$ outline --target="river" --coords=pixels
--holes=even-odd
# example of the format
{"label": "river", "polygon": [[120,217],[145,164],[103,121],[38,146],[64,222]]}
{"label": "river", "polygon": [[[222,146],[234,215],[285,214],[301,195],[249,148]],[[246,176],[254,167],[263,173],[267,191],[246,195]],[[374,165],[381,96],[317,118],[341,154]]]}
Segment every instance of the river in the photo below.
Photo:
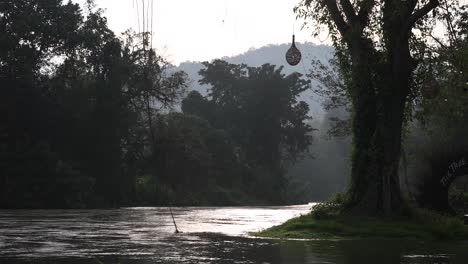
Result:
{"label": "river", "polygon": [[61,263],[65,264],[84,263],[104,264],[115,263],[125,264],[168,263],[255,263],[268,264],[282,263],[393,264],[397,263],[412,264],[420,263],[461,264],[468,264],[468,242],[426,242],[411,240],[343,240],[286,241],[253,238],[248,236],[248,232],[260,230],[283,222],[292,217],[307,213],[310,209],[310,205],[271,207],[184,207],[172,208],[178,226],[182,233],[174,234],[174,228],[168,208],[126,208],[111,210],[0,210],[0,263]]}

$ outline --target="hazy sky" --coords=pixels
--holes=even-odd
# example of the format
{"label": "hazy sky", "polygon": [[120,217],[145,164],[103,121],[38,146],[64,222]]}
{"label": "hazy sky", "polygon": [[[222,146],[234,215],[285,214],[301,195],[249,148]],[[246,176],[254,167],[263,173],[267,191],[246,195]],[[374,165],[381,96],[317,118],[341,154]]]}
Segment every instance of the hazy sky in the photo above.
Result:
{"label": "hazy sky", "polygon": [[[300,32],[301,22],[297,22],[292,9],[300,0],[153,0],[154,10],[153,26],[154,36],[154,46],[174,63],[178,63],[189,60],[200,61],[243,53],[250,48],[257,48],[265,45],[291,42],[294,24],[296,31],[296,40],[300,42],[319,42],[319,40],[314,40],[309,31]],[[122,32],[129,28],[138,30],[137,9],[134,0],[96,0],[97,6],[106,10],[105,14],[111,29],[118,33]],[[82,4],[86,0],[73,0]],[[140,11],[142,0],[138,0]]]}
{"label": "hazy sky", "polygon": [[[154,46],[173,63],[177,64],[184,61],[203,61],[243,53],[251,48],[258,48],[270,44],[290,43],[294,26],[297,42],[328,43],[326,32],[318,38],[312,37],[310,30],[300,30],[303,23],[295,20],[293,9],[301,0],[95,0],[97,7],[105,9],[105,14],[111,29],[118,33],[130,28],[138,31],[137,7],[136,1],[141,12],[142,2],[149,3],[153,2],[153,22]],[[86,0],[72,0],[76,2],[83,4]],[[460,0],[460,3],[467,3],[468,0]]]}

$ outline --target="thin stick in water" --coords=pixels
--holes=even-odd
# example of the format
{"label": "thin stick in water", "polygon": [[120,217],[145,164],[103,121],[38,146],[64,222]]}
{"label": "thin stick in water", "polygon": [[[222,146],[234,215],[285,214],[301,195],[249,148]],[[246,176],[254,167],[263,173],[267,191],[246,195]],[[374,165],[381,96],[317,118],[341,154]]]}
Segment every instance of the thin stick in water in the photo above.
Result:
{"label": "thin stick in water", "polygon": [[175,229],[175,233],[180,233],[180,232],[177,227],[174,216],[172,210],[172,209],[173,208],[169,207],[173,222]]}

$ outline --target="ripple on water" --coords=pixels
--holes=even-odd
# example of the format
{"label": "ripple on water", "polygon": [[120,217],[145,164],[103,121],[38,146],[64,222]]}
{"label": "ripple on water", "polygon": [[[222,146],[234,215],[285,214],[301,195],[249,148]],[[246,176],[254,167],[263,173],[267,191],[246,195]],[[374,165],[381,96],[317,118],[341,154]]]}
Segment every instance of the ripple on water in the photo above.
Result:
{"label": "ripple on water", "polygon": [[431,264],[435,263],[440,264],[450,264],[451,262],[451,255],[439,254],[432,255],[428,254],[429,255],[404,255],[402,258],[402,264],[427,264],[431,263]]}
{"label": "ripple on water", "polygon": [[[80,263],[96,263],[95,258],[105,263],[137,264],[142,263],[285,263],[374,263],[381,258],[397,261],[391,262],[379,261],[380,264],[393,263],[413,264],[418,263],[430,263],[435,259],[438,263],[467,264],[457,260],[463,259],[467,244],[457,245],[452,256],[445,246],[429,250],[410,244],[361,243],[354,241],[284,241],[246,238],[246,234],[284,222],[288,219],[308,212],[310,205],[280,207],[233,207],[225,208],[207,207],[199,208],[193,207],[173,208],[178,227],[184,233],[174,234],[174,227],[167,208],[124,208],[116,210],[42,210],[0,211],[0,263],[57,263],[61,264]],[[425,254],[409,254],[421,251]],[[365,258],[367,253],[371,258]]]}

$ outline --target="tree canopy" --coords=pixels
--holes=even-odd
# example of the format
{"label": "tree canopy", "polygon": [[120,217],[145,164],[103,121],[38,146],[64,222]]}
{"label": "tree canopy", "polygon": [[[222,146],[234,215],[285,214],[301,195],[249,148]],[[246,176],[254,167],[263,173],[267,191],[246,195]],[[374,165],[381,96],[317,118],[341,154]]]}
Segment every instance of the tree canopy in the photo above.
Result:
{"label": "tree canopy", "polygon": [[[438,0],[381,1],[373,0],[352,1],[346,0],[304,0],[295,9],[298,16],[304,18],[314,29],[314,33],[324,30],[328,30],[336,50],[336,63],[343,81],[346,95],[349,99],[352,112],[351,130],[353,135],[353,148],[351,182],[347,197],[346,208],[355,212],[375,214],[383,213],[390,214],[398,212],[402,204],[398,170],[401,151],[402,129],[408,118],[408,110],[412,104],[414,95],[419,88],[417,74],[423,67],[425,59],[433,57],[432,51],[435,25],[442,22],[452,22],[460,13],[457,1],[445,1],[441,4]],[[426,66],[425,79],[436,75],[432,68]],[[453,36],[453,28],[449,27],[446,32],[450,41]]]}
{"label": "tree canopy", "polygon": [[[148,63],[142,58],[147,53],[138,40],[142,35],[129,32],[119,39],[108,27],[102,10],[93,8],[92,2],[88,2],[88,9],[84,13],[77,4],[65,3],[59,0],[31,1],[3,1],[0,5],[0,47],[0,78],[3,84],[1,92],[2,110],[6,112],[2,121],[2,154],[1,178],[2,198],[0,202],[2,207],[56,207],[115,206],[128,203],[134,199],[134,179],[137,173],[135,165],[147,141],[147,128],[143,121],[146,98],[152,101],[151,109],[157,110],[156,102],[169,103],[174,102],[179,94],[174,90],[184,90],[186,76],[180,72],[170,73],[165,69],[167,64],[158,56]],[[153,85],[148,89],[137,82],[142,78],[143,68],[152,68],[149,72]]]}
{"label": "tree canopy", "polygon": [[246,162],[248,167],[259,171],[265,175],[261,178],[254,176],[252,180],[258,185],[262,185],[266,192],[263,196],[273,199],[280,199],[286,183],[284,176],[285,170],[305,153],[307,153],[312,139],[310,132],[314,129],[307,123],[309,107],[306,103],[297,99],[299,95],[309,87],[308,82],[302,78],[300,74],[296,73],[287,76],[281,73],[282,67],[266,64],[260,67],[250,67],[246,65],[238,65],[216,60],[210,63],[204,63],[206,68],[200,71],[202,78],[200,83],[211,85],[208,95],[205,99],[198,92],[191,92],[183,102],[182,109],[185,113],[197,115],[209,121],[215,128],[225,130],[240,148],[239,156]]}
{"label": "tree canopy", "polygon": [[166,205],[235,204],[285,202],[287,198],[285,172],[289,166],[307,152],[311,139],[307,103],[297,101],[299,94],[308,88],[308,83],[298,74],[284,75],[281,69],[271,64],[256,68],[216,61],[205,63],[202,82],[212,86],[211,95],[204,97],[192,91],[182,103],[183,113],[175,111],[188,89],[187,74],[175,69],[149,45],[150,32],[134,33],[131,29],[118,36],[109,28],[103,10],[95,8],[93,1],[86,1],[84,11],[76,4],[59,0],[32,1],[19,0],[0,2],[0,108],[2,112],[0,124],[0,208],[64,208],[109,207],[140,205]]}

